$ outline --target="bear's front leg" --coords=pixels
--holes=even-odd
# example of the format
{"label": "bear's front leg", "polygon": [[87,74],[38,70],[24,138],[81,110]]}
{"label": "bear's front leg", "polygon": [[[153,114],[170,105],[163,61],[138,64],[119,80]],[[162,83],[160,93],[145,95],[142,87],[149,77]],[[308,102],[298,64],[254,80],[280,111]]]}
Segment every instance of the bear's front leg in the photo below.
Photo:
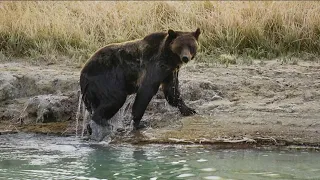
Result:
{"label": "bear's front leg", "polygon": [[132,113],[134,124],[134,130],[137,130],[145,127],[140,125],[140,122],[148,105],[152,98],[157,92],[161,83],[164,79],[169,73],[168,68],[157,63],[153,64],[150,64],[147,69],[147,71],[144,78],[142,83],[139,88],[132,109]]}
{"label": "bear's front leg", "polygon": [[132,108],[132,115],[134,123],[133,126],[134,126],[134,130],[138,130],[144,128],[144,126],[142,126],[141,127],[140,122],[149,103],[154,95],[156,94],[159,87],[160,83],[159,84],[152,86],[144,86],[140,87],[138,91],[136,96],[135,101]]}
{"label": "bear's front leg", "polygon": [[179,87],[178,75],[178,71],[176,72],[174,72],[167,77],[162,84],[163,91],[166,99],[170,105],[174,107],[178,107],[179,110],[183,116],[189,116],[197,113],[196,112],[194,109],[193,109],[187,106],[181,97]]}

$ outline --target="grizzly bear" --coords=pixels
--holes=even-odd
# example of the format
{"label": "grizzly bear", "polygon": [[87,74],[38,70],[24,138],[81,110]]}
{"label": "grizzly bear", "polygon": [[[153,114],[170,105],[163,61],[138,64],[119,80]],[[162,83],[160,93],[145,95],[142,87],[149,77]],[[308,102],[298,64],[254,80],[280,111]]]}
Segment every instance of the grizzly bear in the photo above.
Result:
{"label": "grizzly bear", "polygon": [[144,127],[139,124],[149,103],[160,87],[161,86],[166,99],[170,105],[178,108],[182,115],[188,116],[196,113],[195,110],[187,106],[180,95],[178,77],[179,68],[183,64],[188,62],[194,58],[197,52],[198,44],[198,38],[200,34],[200,28],[193,32],[187,32],[168,30],[168,32],[158,32],[147,35],[142,39],[121,43],[108,45],[98,50],[86,63],[81,71],[80,82],[82,97],[87,110],[92,114],[92,120],[97,124],[103,126],[108,126],[107,121],[115,115],[125,102],[128,95],[136,93],[135,100],[132,109],[132,118],[135,131]]}

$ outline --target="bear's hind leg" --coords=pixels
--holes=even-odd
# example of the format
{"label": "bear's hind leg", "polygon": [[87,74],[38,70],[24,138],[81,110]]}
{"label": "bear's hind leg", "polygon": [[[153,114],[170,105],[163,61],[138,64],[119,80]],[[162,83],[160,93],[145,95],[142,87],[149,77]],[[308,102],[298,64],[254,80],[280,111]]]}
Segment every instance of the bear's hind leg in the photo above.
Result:
{"label": "bear's hind leg", "polygon": [[107,126],[108,124],[108,120],[114,116],[119,110],[122,107],[126,100],[126,94],[121,95],[123,96],[117,98],[117,101],[107,101],[109,100],[102,101],[102,102],[98,107],[98,108],[94,110],[92,118],[93,122],[94,121],[99,125],[103,126]]}
{"label": "bear's hind leg", "polygon": [[93,108],[92,121],[90,122],[90,126],[92,133],[91,138],[100,140],[104,137],[108,135],[112,132],[114,127],[112,125],[110,119],[116,114],[126,101],[127,95],[123,70],[118,67],[118,68],[111,69],[107,71],[103,74],[91,78],[91,87],[93,91],[93,94],[97,101],[97,102]]}
{"label": "bear's hind leg", "polygon": [[107,103],[105,103],[109,101],[101,101],[103,102],[98,108],[94,110],[92,118],[92,120],[89,124],[88,130],[89,128],[91,131],[90,137],[95,140],[100,141],[104,139],[104,137],[107,137],[111,135],[115,130],[110,120],[118,111],[122,106],[126,100],[126,96],[122,96],[124,97],[118,98],[118,101],[110,101]]}

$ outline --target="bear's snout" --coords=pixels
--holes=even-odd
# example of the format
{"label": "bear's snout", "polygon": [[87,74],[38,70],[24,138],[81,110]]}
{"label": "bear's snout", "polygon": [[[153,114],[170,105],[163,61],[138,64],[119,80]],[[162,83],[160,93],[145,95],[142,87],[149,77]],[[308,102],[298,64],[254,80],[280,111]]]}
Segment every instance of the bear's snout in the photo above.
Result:
{"label": "bear's snout", "polygon": [[186,63],[191,60],[191,56],[192,58],[190,51],[186,48],[184,49],[183,49],[181,53],[180,58],[183,63]]}
{"label": "bear's snout", "polygon": [[183,56],[182,59],[183,62],[186,63],[190,60],[188,56]]}

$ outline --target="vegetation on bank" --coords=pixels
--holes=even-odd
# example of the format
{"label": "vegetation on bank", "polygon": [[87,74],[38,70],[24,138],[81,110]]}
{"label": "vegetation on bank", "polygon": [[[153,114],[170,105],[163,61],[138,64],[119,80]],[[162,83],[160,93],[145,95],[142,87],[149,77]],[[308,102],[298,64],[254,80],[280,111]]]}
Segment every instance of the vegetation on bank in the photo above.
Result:
{"label": "vegetation on bank", "polygon": [[233,56],[241,55],[246,57],[271,59],[281,56],[307,54],[317,55],[320,51],[320,2],[313,1],[275,2],[270,1],[248,2],[209,1],[149,2],[109,2],[52,2],[34,2],[27,1],[23,2],[0,2],[0,55],[7,57],[25,57],[50,61],[57,60],[62,57],[70,60],[74,63],[82,63],[99,48],[109,43],[131,40],[145,36],[146,34],[171,28],[177,30],[194,30],[199,26],[203,31],[200,41],[201,49],[200,58],[206,56],[225,54]]}

